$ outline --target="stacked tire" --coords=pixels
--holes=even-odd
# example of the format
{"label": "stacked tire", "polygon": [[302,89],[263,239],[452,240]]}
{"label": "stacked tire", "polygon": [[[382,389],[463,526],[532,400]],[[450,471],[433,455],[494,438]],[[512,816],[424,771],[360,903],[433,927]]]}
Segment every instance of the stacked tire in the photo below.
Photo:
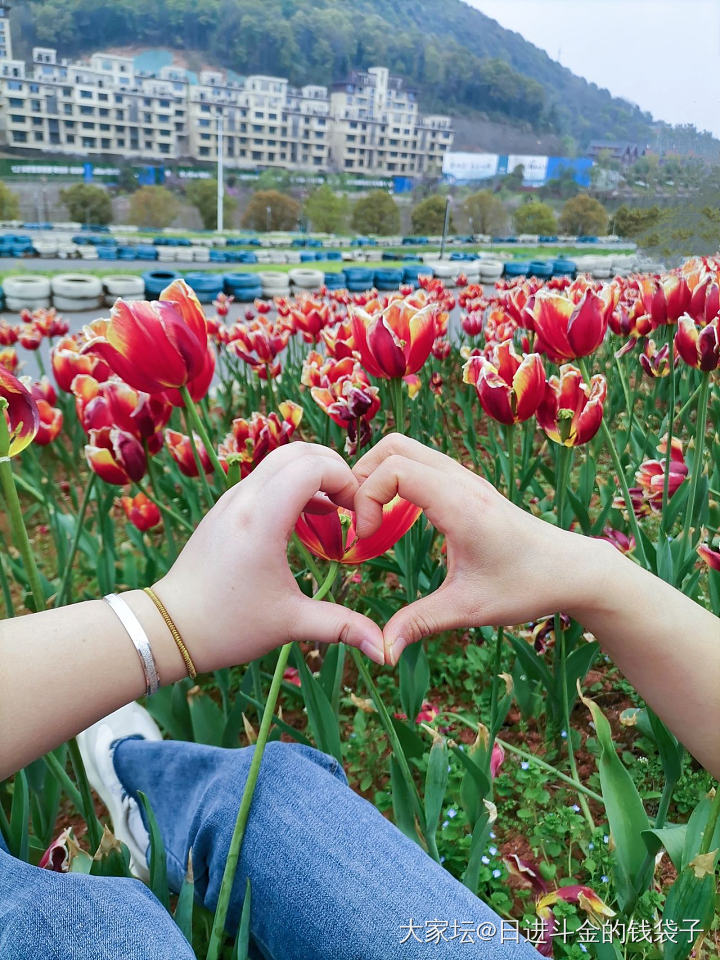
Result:
{"label": "stacked tire", "polygon": [[118,298],[128,301],[142,300],[145,296],[145,285],[141,277],[130,275],[115,275],[102,278],[105,305],[111,307]]}
{"label": "stacked tire", "polygon": [[86,274],[61,274],[52,278],[50,283],[54,307],[61,312],[82,312],[96,309],[105,305],[103,285],[99,277]]}
{"label": "stacked tire", "polygon": [[285,271],[262,271],[257,274],[261,284],[262,297],[266,299],[271,299],[276,296],[288,296],[290,292],[290,279]]}
{"label": "stacked tire", "polygon": [[304,289],[316,289],[322,286],[324,282],[324,276],[323,271],[310,268],[296,268],[289,271],[289,278],[295,286]]}
{"label": "stacked tire", "polygon": [[212,303],[223,290],[224,278],[221,273],[195,272],[189,272],[184,276],[187,283],[194,291],[200,303]]}
{"label": "stacked tire", "polygon": [[223,288],[225,293],[234,297],[235,300],[241,302],[250,302],[257,298],[261,298],[263,292],[261,282],[257,273],[228,273],[224,275]]}
{"label": "stacked tire", "polygon": [[50,306],[50,299],[51,291],[50,280],[45,276],[30,274],[6,278],[3,282],[2,287],[5,299],[5,308],[12,312],[19,312],[25,309],[33,310],[39,308],[46,308]]}
{"label": "stacked tire", "polygon": [[402,283],[404,274],[402,269],[381,269],[374,272],[374,284],[377,290],[382,291],[392,291],[397,290]]}
{"label": "stacked tire", "polygon": [[334,272],[326,272],[324,275],[324,285],[329,290],[345,289],[347,284],[345,272],[341,271],[336,271]]}
{"label": "stacked tire", "polygon": [[175,280],[182,278],[182,274],[171,270],[162,270],[161,269],[144,272],[141,278],[143,282],[145,290],[145,294],[148,299],[157,299],[161,292]]}
{"label": "stacked tire", "polygon": [[372,270],[360,267],[349,267],[344,270],[346,277],[348,290],[352,292],[361,292],[370,289],[373,285],[374,275]]}

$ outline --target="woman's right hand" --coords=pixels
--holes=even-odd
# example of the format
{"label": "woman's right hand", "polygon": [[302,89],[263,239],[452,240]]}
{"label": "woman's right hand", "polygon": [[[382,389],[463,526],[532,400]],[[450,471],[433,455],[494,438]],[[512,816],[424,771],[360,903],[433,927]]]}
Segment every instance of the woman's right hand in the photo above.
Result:
{"label": "woman's right hand", "polygon": [[602,570],[619,555],[610,544],[564,531],[514,505],[485,480],[439,452],[401,434],[388,435],[360,459],[353,470],[361,485],[355,496],[358,535],[369,536],[380,525],[382,506],[398,494],[423,508],[428,519],[447,539],[447,577],[439,589],[399,610],[383,628],[387,663],[394,665],[405,646],[428,635],[469,626],[518,624],[561,610],[577,615],[596,593],[603,578]]}

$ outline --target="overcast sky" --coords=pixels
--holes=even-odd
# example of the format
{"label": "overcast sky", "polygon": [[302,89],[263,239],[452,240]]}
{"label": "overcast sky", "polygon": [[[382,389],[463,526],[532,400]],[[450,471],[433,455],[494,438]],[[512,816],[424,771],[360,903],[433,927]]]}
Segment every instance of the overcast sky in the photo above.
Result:
{"label": "overcast sky", "polygon": [[675,123],[689,122],[720,137],[720,0],[465,0],[503,25],[516,31],[575,73],[606,88],[613,94],[627,98],[660,119]]}

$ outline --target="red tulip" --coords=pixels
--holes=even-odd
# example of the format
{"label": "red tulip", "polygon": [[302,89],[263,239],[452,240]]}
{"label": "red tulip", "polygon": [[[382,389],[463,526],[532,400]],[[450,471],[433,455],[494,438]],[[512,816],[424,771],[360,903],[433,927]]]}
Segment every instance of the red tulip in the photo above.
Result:
{"label": "red tulip", "polygon": [[560,378],[554,376],[547,382],[544,398],[537,412],[537,421],[551,440],[566,446],[576,446],[586,443],[595,435],[601,424],[607,391],[607,383],[603,375],[592,376],[589,387],[583,382],[581,373],[574,365],[567,364],[560,367]]}
{"label": "red tulip", "polygon": [[658,349],[653,339],[646,340],[642,353],[638,359],[645,373],[652,378],[662,378],[670,374],[669,347],[667,343]]}
{"label": "red tulip", "polygon": [[490,774],[492,779],[496,778],[505,759],[505,752],[501,744],[495,743],[492,748],[490,762]]}
{"label": "red tulip", "polygon": [[586,290],[577,304],[566,296],[541,290],[535,295],[532,307],[533,324],[537,335],[534,348],[539,352],[546,352],[550,359],[557,363],[586,356],[594,352],[602,342],[607,329],[609,315],[614,307],[614,291],[609,287],[605,287],[601,295],[590,289]]}
{"label": "red tulip", "polygon": [[198,381],[209,383],[213,375],[208,379],[208,340],[206,319],[195,294],[183,280],[176,280],[161,293],[159,301],[116,301],[111,310],[110,320],[105,322],[102,333],[90,339],[83,349],[83,353],[92,353],[104,359],[117,375],[134,388],[151,394],[177,390]]}
{"label": "red tulip", "polygon": [[89,442],[85,448],[86,458],[91,469],[108,483],[119,485],[141,480],[144,475],[147,465],[145,453],[139,440],[133,435],[115,427],[104,427],[89,431]]}
{"label": "red tulip", "polygon": [[700,544],[697,548],[697,553],[706,564],[712,569],[716,571],[720,571],[720,550],[713,550],[706,544]]}
{"label": "red tulip", "polygon": [[310,296],[302,296],[295,299],[294,303],[290,308],[290,316],[292,320],[294,329],[302,334],[303,339],[308,343],[316,343],[320,338],[321,332],[331,321],[330,306]]}
{"label": "red tulip", "polygon": [[675,346],[679,354],[686,363],[707,373],[720,367],[720,318],[716,317],[705,326],[701,328],[697,327],[691,316],[684,315],[678,321],[675,337]]}
{"label": "red tulip", "polygon": [[692,290],[689,307],[687,311],[698,324],[705,325],[720,314],[720,279],[714,274],[705,273],[702,278]]}
{"label": "red tulip", "polygon": [[54,387],[49,380],[47,376],[42,376],[39,380],[34,382],[30,389],[31,394],[36,401],[44,400],[52,406],[57,402],[57,394]]}
{"label": "red tulip", "polygon": [[[657,448],[663,459],[643,461],[635,475],[636,486],[629,488],[631,499],[631,506],[636,516],[640,517],[662,511],[665,483],[665,456],[667,448],[667,437],[664,437]],[[684,458],[682,442],[679,438],[673,437],[668,476],[668,499],[673,498],[688,475],[688,468]],[[627,508],[623,497],[616,497],[613,502],[613,506],[619,509]]]}
{"label": "red tulip", "polygon": [[[213,348],[208,344],[203,360],[203,364],[199,373],[187,382],[187,388],[192,400],[196,402],[204,398],[207,394],[215,372],[216,357]],[[176,407],[184,406],[184,402],[179,389],[170,388],[157,395],[162,396],[167,402]]]}
{"label": "red tulip", "polygon": [[233,420],[231,432],[219,446],[218,455],[221,464],[227,470],[231,459],[239,460],[242,479],[246,476],[274,449],[289,442],[302,419],[303,413],[302,407],[290,401],[283,401],[278,406],[279,416],[274,412],[266,416],[255,411],[249,419],[239,418]]}
{"label": "red tulip", "polygon": [[336,324],[335,326],[323,328],[320,332],[322,338],[325,344],[328,355],[338,360],[354,355],[354,343],[352,333],[352,324],[348,321]]}
{"label": "red tulip", "polygon": [[[199,477],[199,471],[193,453],[189,437],[184,434],[170,429],[165,431],[165,439],[169,452],[183,474],[189,477]],[[203,443],[197,434],[193,434],[198,455],[205,473],[209,474],[213,472],[213,467]]]}
{"label": "red tulip", "polygon": [[429,303],[421,308],[414,307],[406,298],[392,300],[385,309],[371,314],[359,308],[352,308],[351,316],[354,344],[368,373],[379,378],[400,378],[417,373],[429,356],[437,333],[436,317],[439,311],[436,303]]}
{"label": "red tulip", "polygon": [[18,327],[10,325],[5,320],[0,320],[0,346],[11,346],[17,342],[19,332]]}
{"label": "red tulip", "polygon": [[326,514],[302,513],[296,524],[295,530],[300,540],[314,555],[330,561],[337,561],[344,564],[359,564],[381,555],[391,548],[413,525],[421,513],[421,509],[397,496],[384,506],[382,523],[378,530],[368,538],[358,538],[355,529],[355,513],[345,508],[339,508]]}
{"label": "red tulip", "polygon": [[112,371],[106,362],[98,356],[80,353],[80,346],[74,337],[68,337],[61,340],[53,349],[51,355],[51,362],[54,375],[60,389],[66,392],[70,392],[74,378],[78,375],[85,374],[92,376],[97,382],[103,382],[111,376]]}
{"label": "red tulip", "polygon": [[43,335],[40,329],[33,323],[26,323],[21,327],[18,339],[20,343],[25,349],[33,351],[39,349],[43,339]]}
{"label": "red tulip", "polygon": [[608,526],[604,527],[602,536],[598,538],[606,541],[616,547],[622,554],[629,554],[634,550],[636,545],[635,538],[626,534],[619,530]]}
{"label": "red tulip", "polygon": [[675,323],[681,315],[688,310],[691,300],[691,293],[685,278],[677,275],[671,275],[659,279],[649,275],[640,277],[637,282],[640,298],[646,315],[651,317],[654,328],[662,325]]}
{"label": "red tulip", "polygon": [[480,309],[476,309],[461,315],[461,323],[463,331],[469,336],[478,336],[482,333],[484,325],[484,310]]}
{"label": "red tulip", "polygon": [[235,354],[251,366],[261,379],[275,378],[281,373],[281,363],[277,358],[287,346],[290,335],[289,331],[263,321],[258,321],[246,326],[239,324],[230,331],[229,351]]}
{"label": "red tulip", "polygon": [[139,530],[144,532],[159,524],[161,520],[160,509],[144,493],[138,492],[134,497],[126,496],[121,497],[120,502],[128,520]]}
{"label": "red tulip", "polygon": [[46,445],[53,441],[61,431],[63,422],[63,415],[61,410],[52,406],[44,399],[36,400],[39,416],[39,424],[38,431],[35,438],[35,442],[40,445]]}
{"label": "red tulip", "polygon": [[62,831],[44,852],[38,863],[39,868],[61,873],[68,873],[71,869],[72,862],[81,850],[75,839],[72,826]]}
{"label": "red tulip", "polygon": [[15,456],[22,452],[33,440],[39,430],[39,414],[36,402],[27,388],[11,373],[0,365],[0,411],[6,422],[6,430],[3,430],[3,435],[7,435],[8,439],[0,444],[0,456]]}
{"label": "red tulip", "polygon": [[489,358],[481,355],[469,357],[463,369],[463,381],[474,385],[483,410],[500,423],[509,424],[525,421],[535,414],[545,395],[545,372],[540,354],[533,353],[523,357],[516,353],[512,341],[508,340],[496,347]]}

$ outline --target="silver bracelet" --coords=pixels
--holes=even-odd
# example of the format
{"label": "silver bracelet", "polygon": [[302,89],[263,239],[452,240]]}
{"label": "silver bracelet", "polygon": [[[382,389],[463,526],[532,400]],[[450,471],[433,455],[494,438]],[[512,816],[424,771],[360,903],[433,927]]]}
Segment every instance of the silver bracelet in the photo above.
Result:
{"label": "silver bracelet", "polygon": [[115,593],[106,595],[102,598],[113,610],[124,627],[137,651],[143,670],[146,686],[146,695],[154,694],[158,690],[160,681],[156,665],[148,638],[141,624],[127,603]]}

